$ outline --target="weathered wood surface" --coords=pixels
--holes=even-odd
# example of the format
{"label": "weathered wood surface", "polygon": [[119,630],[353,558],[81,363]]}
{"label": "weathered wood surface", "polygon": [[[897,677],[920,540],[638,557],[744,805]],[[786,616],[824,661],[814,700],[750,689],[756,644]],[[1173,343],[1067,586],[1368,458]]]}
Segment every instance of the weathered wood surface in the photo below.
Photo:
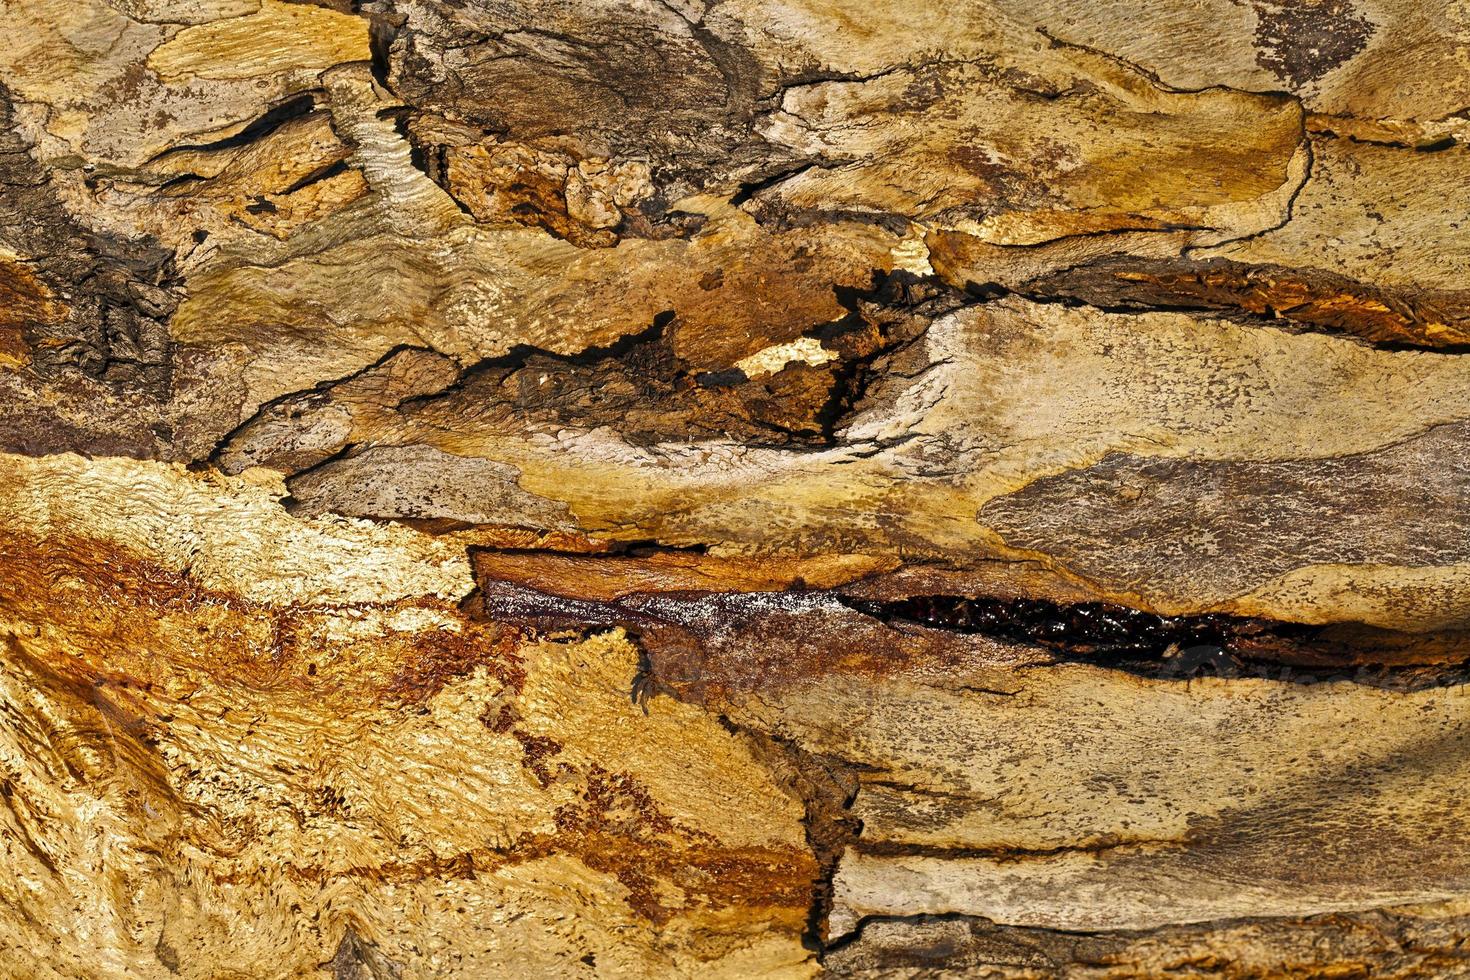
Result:
{"label": "weathered wood surface", "polygon": [[0,959],[16,978],[568,976],[1443,977],[1470,974],[1470,329],[1470,14],[1462,3],[1389,0],[835,2],[831,0],[0,0],[0,846]]}

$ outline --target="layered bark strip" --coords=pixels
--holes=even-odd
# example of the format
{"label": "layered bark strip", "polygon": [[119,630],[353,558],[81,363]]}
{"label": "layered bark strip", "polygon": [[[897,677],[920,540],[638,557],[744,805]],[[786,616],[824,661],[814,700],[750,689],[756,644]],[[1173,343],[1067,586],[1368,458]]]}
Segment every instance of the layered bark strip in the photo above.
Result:
{"label": "layered bark strip", "polygon": [[425,978],[1470,977],[1470,6],[1438,0],[0,0],[0,973],[9,978]]}

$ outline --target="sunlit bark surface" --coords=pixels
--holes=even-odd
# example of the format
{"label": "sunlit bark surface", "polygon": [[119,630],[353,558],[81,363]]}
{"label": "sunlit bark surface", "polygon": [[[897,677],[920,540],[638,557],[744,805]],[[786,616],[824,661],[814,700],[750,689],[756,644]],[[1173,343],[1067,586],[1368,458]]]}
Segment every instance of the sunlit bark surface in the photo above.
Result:
{"label": "sunlit bark surface", "polygon": [[0,974],[18,978],[816,977],[1447,977],[1470,972],[1470,90],[1470,7],[1445,0],[371,0],[0,0]]}

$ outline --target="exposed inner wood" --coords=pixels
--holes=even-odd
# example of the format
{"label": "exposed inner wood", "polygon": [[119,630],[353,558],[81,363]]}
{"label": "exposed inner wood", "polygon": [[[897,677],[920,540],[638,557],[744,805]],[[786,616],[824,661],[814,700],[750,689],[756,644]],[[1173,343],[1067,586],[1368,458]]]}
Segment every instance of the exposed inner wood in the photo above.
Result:
{"label": "exposed inner wood", "polygon": [[1422,0],[1167,0],[1139,6],[1061,0],[0,0],[0,930],[0,972],[17,978],[456,977],[1470,977],[1470,305],[1470,10]]}

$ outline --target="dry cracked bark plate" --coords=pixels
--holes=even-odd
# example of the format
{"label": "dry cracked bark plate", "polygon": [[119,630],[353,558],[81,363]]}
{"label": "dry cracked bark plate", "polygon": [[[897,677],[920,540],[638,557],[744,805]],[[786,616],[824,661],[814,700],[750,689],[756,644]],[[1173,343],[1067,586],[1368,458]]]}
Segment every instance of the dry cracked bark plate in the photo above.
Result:
{"label": "dry cracked bark plate", "polygon": [[13,978],[478,977],[1444,977],[1470,972],[1470,294],[1470,11],[1449,0],[1165,0],[1145,5],[1033,0],[0,0],[0,846],[0,962]]}

